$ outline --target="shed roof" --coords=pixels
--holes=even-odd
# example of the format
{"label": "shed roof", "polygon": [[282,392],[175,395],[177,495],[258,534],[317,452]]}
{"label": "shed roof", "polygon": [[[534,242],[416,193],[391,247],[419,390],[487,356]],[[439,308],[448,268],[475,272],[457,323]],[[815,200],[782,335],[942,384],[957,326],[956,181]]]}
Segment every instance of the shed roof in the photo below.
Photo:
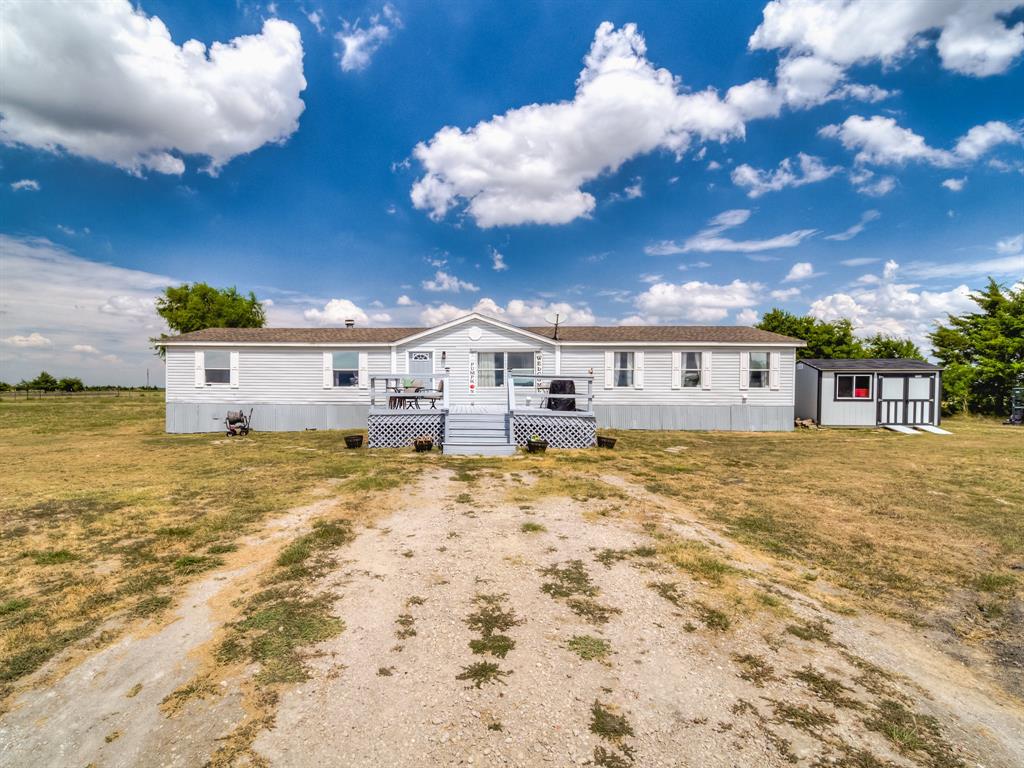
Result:
{"label": "shed roof", "polygon": [[[790,344],[803,347],[804,341],[754,328],[742,326],[559,326],[557,340],[569,343],[679,343]],[[389,344],[432,329],[427,327],[329,327],[325,328],[210,328],[166,338],[165,342],[179,344],[225,343],[254,344]],[[525,331],[554,340],[554,327],[523,327]]]}
{"label": "shed roof", "polygon": [[861,358],[863,359],[804,359],[797,361],[817,369],[825,371],[879,372],[894,371],[941,371],[942,367],[925,361],[909,359]]}

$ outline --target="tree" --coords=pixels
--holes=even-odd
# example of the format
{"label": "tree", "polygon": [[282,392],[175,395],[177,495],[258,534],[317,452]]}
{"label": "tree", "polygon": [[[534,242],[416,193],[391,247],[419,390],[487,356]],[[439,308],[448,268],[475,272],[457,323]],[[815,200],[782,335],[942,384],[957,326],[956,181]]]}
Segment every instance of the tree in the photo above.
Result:
{"label": "tree", "polygon": [[61,391],[68,392],[79,392],[84,390],[84,385],[81,379],[76,377],[66,377],[59,380],[56,388]]}
{"label": "tree", "polygon": [[36,389],[47,391],[53,391],[57,389],[58,385],[58,380],[47,372],[43,370],[36,378],[30,381],[22,381],[19,388]]}
{"label": "tree", "polygon": [[0,381],[0,392],[7,391],[11,390],[11,385],[6,382]]}
{"label": "tree", "polygon": [[797,350],[797,358],[861,358],[867,356],[862,342],[854,336],[851,322],[844,318],[831,323],[808,316],[799,316],[780,309],[771,309],[755,327],[768,331],[804,340],[808,346]]}
{"label": "tree", "polygon": [[944,375],[944,400],[948,400],[947,391],[956,383],[960,391],[957,397],[965,397],[970,410],[981,413],[1002,415],[1009,412],[1012,387],[1024,385],[1024,289],[1004,288],[989,277],[988,286],[970,295],[981,311],[957,316],[949,315],[946,325],[940,324],[930,336],[936,356],[946,368]]}
{"label": "tree", "polygon": [[[177,286],[168,286],[156,302],[157,313],[166,321],[169,328],[179,334],[214,327],[240,328],[245,327],[263,327],[266,322],[265,309],[252,291],[246,296],[240,295],[235,287],[220,289],[199,282]],[[161,335],[161,340],[167,336]]]}
{"label": "tree", "polygon": [[866,356],[872,358],[899,359],[914,359],[921,360],[925,359],[918,347],[909,339],[904,339],[876,334],[865,341]]}

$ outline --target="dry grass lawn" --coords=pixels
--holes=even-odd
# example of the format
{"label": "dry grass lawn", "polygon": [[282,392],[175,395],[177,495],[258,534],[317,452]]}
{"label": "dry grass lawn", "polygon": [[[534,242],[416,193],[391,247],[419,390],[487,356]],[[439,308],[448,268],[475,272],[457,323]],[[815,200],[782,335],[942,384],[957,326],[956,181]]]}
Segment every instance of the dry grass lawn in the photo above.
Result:
{"label": "dry grass lawn", "polygon": [[[825,596],[837,610],[876,612],[935,627],[976,645],[1007,670],[1019,669],[1024,652],[1014,640],[1022,630],[1021,588],[1024,577],[1024,431],[985,420],[953,420],[946,425],[955,435],[909,437],[875,431],[833,430],[775,434],[729,434],[621,432],[615,451],[558,451],[506,461],[344,449],[343,433],[259,434],[231,441],[222,435],[164,435],[162,398],[144,400],[92,399],[0,403],[0,690],[0,703],[25,676],[73,643],[106,644],[127,619],[161,613],[192,582],[211,569],[266,518],[328,494],[339,499],[340,515],[356,518],[370,495],[415,480],[420,469],[441,465],[454,470],[470,493],[477,477],[508,474],[514,479],[511,499],[526,508],[535,500],[558,495],[603,502],[602,514],[644,518],[645,506],[668,502],[727,537],[785,565],[794,588],[814,592],[818,578],[845,589]],[[728,569],[710,548],[665,539],[658,554],[706,582],[729,581]],[[315,536],[293,552],[296,564],[306,563],[317,545]],[[288,577],[301,581],[304,571],[292,569]]]}

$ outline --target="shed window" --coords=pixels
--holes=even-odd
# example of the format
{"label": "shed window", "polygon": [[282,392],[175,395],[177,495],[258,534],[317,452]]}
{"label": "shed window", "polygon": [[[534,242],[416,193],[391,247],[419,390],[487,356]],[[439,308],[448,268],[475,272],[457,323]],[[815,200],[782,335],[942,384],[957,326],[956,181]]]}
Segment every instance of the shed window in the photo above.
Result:
{"label": "shed window", "polygon": [[682,360],[681,383],[684,388],[695,388],[700,386],[701,382],[701,352],[684,352],[682,355]]}
{"label": "shed window", "polygon": [[333,380],[333,387],[353,387],[358,385],[358,352],[334,352],[332,355]]}
{"label": "shed window", "polygon": [[[512,373],[514,386],[529,386],[533,384],[534,358],[534,352],[480,352],[478,356],[478,384],[482,387],[505,387],[506,376]],[[532,377],[514,376],[515,372],[529,372]]]}
{"label": "shed window", "polygon": [[872,375],[837,374],[836,379],[836,399],[869,400],[872,398],[872,391],[871,387]]}
{"label": "shed window", "polygon": [[749,374],[749,388],[768,388],[770,381],[770,373],[769,352],[751,352],[749,357],[750,361]]}
{"label": "shed window", "polygon": [[633,352],[614,352],[613,381],[615,387],[632,387],[634,384],[635,365]]}
{"label": "shed window", "polygon": [[225,350],[209,350],[204,353],[205,381],[206,384],[230,384],[230,352]]}

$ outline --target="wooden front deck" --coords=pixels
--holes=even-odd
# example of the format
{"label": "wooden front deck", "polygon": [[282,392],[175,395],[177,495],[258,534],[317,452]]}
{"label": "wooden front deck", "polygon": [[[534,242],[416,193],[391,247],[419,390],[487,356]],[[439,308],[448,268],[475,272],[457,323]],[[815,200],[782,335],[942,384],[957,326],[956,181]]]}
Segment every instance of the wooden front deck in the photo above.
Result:
{"label": "wooden front deck", "polygon": [[[592,410],[593,394],[592,377],[570,377],[585,384],[586,394],[552,395],[547,390],[552,379],[570,379],[517,372],[507,375],[505,404],[451,403],[447,374],[434,374],[431,389],[423,388],[433,396],[416,398],[419,393],[396,389],[402,380],[411,378],[409,374],[391,374],[371,377],[371,405],[368,416],[369,447],[403,447],[411,444],[417,437],[428,436],[438,445],[463,453],[477,452],[483,455],[507,455],[536,435],[545,439],[552,448],[586,448],[596,444],[596,417]],[[585,402],[586,410],[561,411],[535,405],[550,403],[557,399],[574,399],[577,406]],[[485,429],[467,430],[466,419],[479,419]],[[386,381],[385,392],[377,393],[377,381]],[[532,385],[513,384],[513,380],[520,381],[525,378],[531,379]],[[479,446],[472,443],[474,433],[479,435]],[[496,449],[499,444],[508,450]]]}

